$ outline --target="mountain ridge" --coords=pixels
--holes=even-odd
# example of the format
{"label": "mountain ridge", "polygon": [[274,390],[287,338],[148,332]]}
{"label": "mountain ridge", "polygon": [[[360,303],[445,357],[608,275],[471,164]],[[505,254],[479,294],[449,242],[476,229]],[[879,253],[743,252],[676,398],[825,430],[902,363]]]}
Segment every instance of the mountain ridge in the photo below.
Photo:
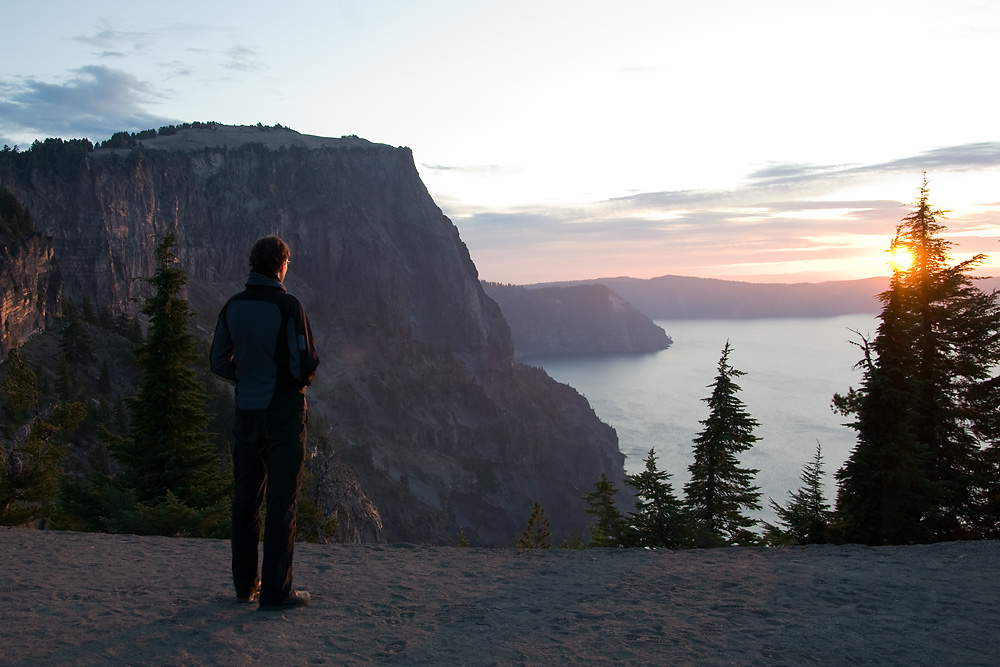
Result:
{"label": "mountain ridge", "polygon": [[876,295],[887,289],[889,279],[880,277],[852,280],[809,283],[751,283],[720,279],[665,275],[648,279],[622,277],[538,283],[523,286],[530,289],[587,284],[603,284],[611,289],[651,319],[741,319],[787,317],[824,317],[858,313],[877,313],[881,309]]}

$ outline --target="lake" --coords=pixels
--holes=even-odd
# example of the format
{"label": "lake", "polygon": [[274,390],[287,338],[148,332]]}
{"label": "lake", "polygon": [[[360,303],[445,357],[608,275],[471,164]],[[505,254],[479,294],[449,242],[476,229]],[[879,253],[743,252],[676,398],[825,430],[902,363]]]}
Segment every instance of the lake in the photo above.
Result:
{"label": "lake", "polygon": [[761,440],[742,456],[742,466],[759,469],[756,481],[762,492],[763,519],[773,521],[767,498],[786,504],[789,492],[800,488],[802,467],[814,457],[817,442],[821,443],[828,503],[835,504],[834,472],[846,461],[855,443],[855,432],[841,425],[846,419],[830,410],[832,395],[859,383],[860,371],[853,368],[863,354],[851,341],[860,340],[851,330],[873,337],[878,321],[872,313],[828,318],[799,318],[744,320],[656,320],[674,341],[669,349],[650,354],[547,355],[523,358],[519,361],[542,368],[555,380],[571,385],[588,399],[598,416],[617,430],[627,473],[641,472],[648,450],[656,450],[659,468],[670,472],[675,492],[681,497],[693,457],[692,444],[709,412],[706,404],[726,340],[731,343],[730,365],[746,374],[736,379],[745,408],[761,424],[755,433]]}

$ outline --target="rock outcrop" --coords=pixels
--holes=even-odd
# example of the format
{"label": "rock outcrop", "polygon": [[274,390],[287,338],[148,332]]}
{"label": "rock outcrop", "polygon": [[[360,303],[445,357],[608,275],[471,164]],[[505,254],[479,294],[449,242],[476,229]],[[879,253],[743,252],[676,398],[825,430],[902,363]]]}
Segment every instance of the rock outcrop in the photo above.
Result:
{"label": "rock outcrop", "polygon": [[577,285],[564,287],[531,288],[493,283],[484,283],[485,292],[498,303],[511,331],[516,356],[558,354],[651,352],[666,349],[672,342],[664,331],[609,288],[600,284]]}
{"label": "rock outcrop", "polygon": [[58,300],[61,288],[59,273],[53,262],[54,255],[52,240],[36,232],[22,240],[0,236],[0,359],[5,358],[10,347],[19,345],[44,330],[58,312]]}
{"label": "rock outcrop", "polygon": [[48,271],[40,260],[35,271],[60,278],[65,295],[79,301],[87,297],[99,306],[134,314],[148,287],[139,278],[153,274],[155,244],[165,232],[176,233],[178,258],[189,276],[189,299],[201,334],[209,338],[220,306],[246,279],[248,248],[258,236],[277,232],[291,244],[293,255],[286,285],[307,307],[323,360],[309,404],[333,423],[338,457],[349,465],[378,509],[389,541],[452,543],[461,526],[476,544],[510,544],[525,526],[534,501],[542,504],[557,536],[585,535],[589,521],[583,497],[604,472],[620,487],[624,486],[623,460],[613,428],[601,422],[580,394],[535,369],[515,363],[509,329],[496,303],[484,294],[474,265],[457,230],[434,203],[418,177],[410,150],[375,144],[357,138],[331,139],[304,136],[283,128],[235,128],[212,125],[141,141],[131,149],[103,149],[39,159],[25,154],[0,157],[0,187],[7,187],[32,214],[38,231],[52,239]]}

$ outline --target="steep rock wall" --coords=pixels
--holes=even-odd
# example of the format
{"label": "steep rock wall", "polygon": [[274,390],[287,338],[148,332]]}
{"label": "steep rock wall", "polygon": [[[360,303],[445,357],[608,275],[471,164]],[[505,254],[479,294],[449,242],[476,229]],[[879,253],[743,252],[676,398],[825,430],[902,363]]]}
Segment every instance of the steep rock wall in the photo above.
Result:
{"label": "steep rock wall", "polygon": [[52,240],[39,234],[33,234],[24,240],[0,239],[0,360],[6,357],[6,351],[21,344],[44,329],[59,312],[58,299],[61,287],[59,275],[53,263],[54,254]]}
{"label": "steep rock wall", "polygon": [[170,230],[178,235],[178,256],[189,277],[189,298],[203,335],[210,336],[218,309],[246,278],[248,248],[261,234],[278,233],[291,244],[293,255],[286,286],[306,304],[320,347],[322,363],[309,404],[333,422],[340,457],[351,466],[381,514],[387,539],[448,543],[462,526],[480,544],[508,544],[524,528],[533,501],[544,505],[557,534],[585,536],[589,520],[582,497],[604,473],[623,487],[623,461],[613,429],[600,422],[582,396],[535,370],[514,363],[509,330],[496,304],[483,293],[476,270],[457,231],[432,200],[418,177],[410,151],[357,140],[326,140],[314,147],[297,140],[274,143],[274,135],[227,128],[226,141],[204,141],[192,130],[180,134],[189,140],[180,148],[158,138],[132,150],[103,150],[56,162],[16,164],[0,171],[0,185],[11,189],[53,241],[53,256],[68,296],[110,306],[114,312],[135,311],[147,288],[139,278],[152,275],[157,238]]}

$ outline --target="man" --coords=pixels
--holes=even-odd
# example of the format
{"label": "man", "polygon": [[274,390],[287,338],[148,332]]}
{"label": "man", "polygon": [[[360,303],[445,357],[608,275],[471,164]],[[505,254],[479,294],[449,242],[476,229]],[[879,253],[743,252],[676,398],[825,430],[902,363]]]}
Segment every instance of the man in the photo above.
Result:
{"label": "man", "polygon": [[[306,427],[306,387],[312,383],[319,360],[305,312],[296,297],[286,293],[283,282],[289,267],[290,247],[278,236],[267,236],[256,241],[248,255],[251,269],[244,291],[232,297],[220,312],[211,351],[211,368],[215,374],[235,382],[236,406],[233,449],[234,493],[232,512],[232,573],[238,600],[247,603],[259,597],[260,609],[279,609],[307,604],[310,594],[292,589],[296,501],[305,455]],[[258,539],[266,488],[266,513],[262,567],[258,578]]]}

